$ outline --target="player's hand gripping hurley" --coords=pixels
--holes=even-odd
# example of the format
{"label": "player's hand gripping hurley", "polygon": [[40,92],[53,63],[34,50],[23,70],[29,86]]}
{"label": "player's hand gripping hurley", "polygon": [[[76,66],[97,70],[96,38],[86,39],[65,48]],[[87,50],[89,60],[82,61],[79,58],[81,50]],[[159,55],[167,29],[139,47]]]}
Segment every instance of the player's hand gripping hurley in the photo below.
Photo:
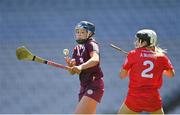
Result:
{"label": "player's hand gripping hurley", "polygon": [[66,63],[67,63],[70,68],[71,66],[71,70],[69,69],[70,74],[72,74],[72,75],[76,73],[76,74],[80,74],[81,71],[74,71],[73,68],[76,64],[75,59],[71,59],[69,56],[69,50],[68,49],[65,49],[64,48],[63,53],[65,56]]}
{"label": "player's hand gripping hurley", "polygon": [[51,61],[47,60],[37,56],[33,55],[26,47],[22,46],[20,48],[19,46],[16,50],[16,55],[19,60],[32,61],[34,61],[40,63],[49,65],[54,67],[61,68],[66,70],[70,70],[70,67],[64,65]]}

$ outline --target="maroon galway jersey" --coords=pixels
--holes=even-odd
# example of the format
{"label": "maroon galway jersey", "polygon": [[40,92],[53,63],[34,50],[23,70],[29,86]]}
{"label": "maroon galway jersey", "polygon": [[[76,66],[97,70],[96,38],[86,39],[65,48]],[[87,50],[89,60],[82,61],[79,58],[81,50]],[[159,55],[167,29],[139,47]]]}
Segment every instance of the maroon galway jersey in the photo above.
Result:
{"label": "maroon galway jersey", "polygon": [[[94,39],[90,39],[84,44],[80,44],[76,45],[73,51],[73,55],[72,58],[75,59],[76,63],[76,67],[77,66],[81,64],[84,63],[90,59],[91,57],[90,58],[90,54],[92,51],[96,51],[99,55],[99,47],[97,43]],[[81,82],[82,83],[86,82],[91,81],[94,79],[98,79],[104,76],[103,75],[103,74],[100,67],[100,64],[98,64],[95,66],[81,71],[81,72],[79,76],[79,78]]]}

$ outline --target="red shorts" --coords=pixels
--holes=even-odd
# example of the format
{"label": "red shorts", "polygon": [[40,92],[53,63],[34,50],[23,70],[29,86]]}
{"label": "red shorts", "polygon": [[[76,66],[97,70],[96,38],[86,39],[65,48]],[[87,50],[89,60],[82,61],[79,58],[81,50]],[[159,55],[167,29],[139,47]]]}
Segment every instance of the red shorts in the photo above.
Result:
{"label": "red shorts", "polygon": [[149,112],[153,112],[160,109],[162,106],[162,102],[161,98],[157,89],[153,90],[151,89],[152,90],[147,90],[137,91],[129,90],[128,95],[125,101],[126,106],[130,109],[135,112],[144,112],[142,111]]}
{"label": "red shorts", "polygon": [[95,100],[100,103],[102,97],[104,93],[104,83],[103,78],[99,78],[101,79],[96,79],[90,82],[85,84],[81,84],[81,86],[79,96],[79,102],[83,96],[87,96]]}

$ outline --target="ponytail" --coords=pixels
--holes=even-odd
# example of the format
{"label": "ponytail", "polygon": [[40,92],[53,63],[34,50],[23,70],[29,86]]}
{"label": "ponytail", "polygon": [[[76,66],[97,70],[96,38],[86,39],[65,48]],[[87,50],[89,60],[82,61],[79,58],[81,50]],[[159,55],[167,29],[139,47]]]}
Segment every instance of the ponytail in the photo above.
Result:
{"label": "ponytail", "polygon": [[155,46],[155,52],[162,54],[163,54],[167,53],[167,49],[163,49],[157,46]]}

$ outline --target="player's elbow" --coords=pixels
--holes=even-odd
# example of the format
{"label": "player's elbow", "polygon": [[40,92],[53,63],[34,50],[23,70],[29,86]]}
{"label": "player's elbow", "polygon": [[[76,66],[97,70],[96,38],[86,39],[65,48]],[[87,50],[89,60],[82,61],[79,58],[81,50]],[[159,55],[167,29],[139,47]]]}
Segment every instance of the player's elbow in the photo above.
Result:
{"label": "player's elbow", "polygon": [[126,78],[126,76],[124,75],[119,74],[120,79],[122,79],[122,80]]}
{"label": "player's elbow", "polygon": [[167,77],[172,78],[175,76],[175,70],[173,69],[171,70],[165,70],[164,73]]}
{"label": "player's elbow", "polygon": [[119,74],[119,77],[122,79],[126,78],[128,76],[128,72],[129,71],[122,69]]}
{"label": "player's elbow", "polygon": [[94,64],[95,65],[99,64],[99,57],[98,56],[94,56],[93,58],[92,56],[92,60]]}
{"label": "player's elbow", "polygon": [[171,78],[175,76],[175,70],[172,70],[169,77],[171,77]]}
{"label": "player's elbow", "polygon": [[93,60],[92,63],[93,66],[97,66],[99,63],[99,61],[95,60]]}

